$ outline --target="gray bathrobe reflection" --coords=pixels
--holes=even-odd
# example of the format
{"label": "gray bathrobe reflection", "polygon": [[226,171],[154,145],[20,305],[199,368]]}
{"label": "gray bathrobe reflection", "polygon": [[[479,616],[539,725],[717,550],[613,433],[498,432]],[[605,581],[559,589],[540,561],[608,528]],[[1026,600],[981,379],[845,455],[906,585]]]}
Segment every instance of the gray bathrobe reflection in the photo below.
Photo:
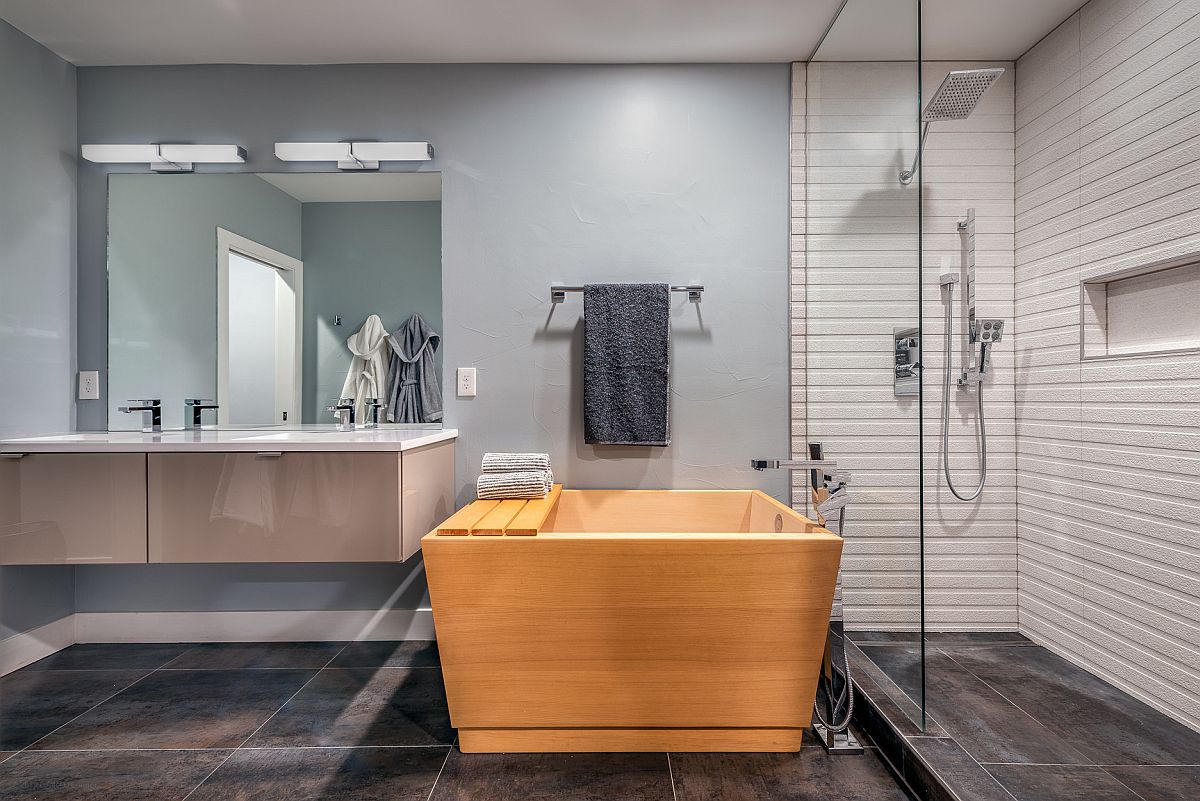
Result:
{"label": "gray bathrobe reflection", "polygon": [[440,344],[440,335],[432,330],[418,314],[414,314],[388,339],[391,349],[388,378],[387,421],[395,423],[439,422],[444,417],[441,391],[437,379],[434,355]]}

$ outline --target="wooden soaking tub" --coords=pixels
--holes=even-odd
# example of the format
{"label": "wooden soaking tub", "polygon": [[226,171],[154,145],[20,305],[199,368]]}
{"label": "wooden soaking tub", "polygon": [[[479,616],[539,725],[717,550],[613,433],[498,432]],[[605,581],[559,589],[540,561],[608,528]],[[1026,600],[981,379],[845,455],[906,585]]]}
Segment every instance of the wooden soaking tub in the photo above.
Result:
{"label": "wooden soaking tub", "polygon": [[556,488],[545,501],[477,501],[454,515],[422,542],[450,714],[464,752],[644,751],[797,751],[810,720],[841,552],[842,539],[759,491],[578,491]]}

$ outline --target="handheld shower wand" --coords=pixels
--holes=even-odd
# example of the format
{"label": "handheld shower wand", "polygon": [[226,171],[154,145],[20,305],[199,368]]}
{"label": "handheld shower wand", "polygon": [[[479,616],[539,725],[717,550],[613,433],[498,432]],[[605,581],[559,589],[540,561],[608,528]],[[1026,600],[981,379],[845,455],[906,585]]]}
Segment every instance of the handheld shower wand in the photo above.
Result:
{"label": "handheld shower wand", "polygon": [[940,275],[941,288],[946,291],[944,374],[942,405],[942,431],[941,456],[945,480],[952,494],[960,500],[971,501],[979,497],[986,484],[987,470],[986,426],[983,396],[983,379],[990,367],[990,348],[1001,340],[1004,323],[1002,319],[975,319],[975,209],[969,209],[965,220],[959,222],[958,229],[966,235],[966,262],[964,266],[965,284],[963,291],[966,330],[963,355],[963,368],[957,380],[958,389],[967,391],[974,390],[977,398],[977,419],[979,471],[979,481],[973,492],[964,495],[954,485],[949,464],[949,404],[951,389],[954,288],[960,278],[951,272]]}

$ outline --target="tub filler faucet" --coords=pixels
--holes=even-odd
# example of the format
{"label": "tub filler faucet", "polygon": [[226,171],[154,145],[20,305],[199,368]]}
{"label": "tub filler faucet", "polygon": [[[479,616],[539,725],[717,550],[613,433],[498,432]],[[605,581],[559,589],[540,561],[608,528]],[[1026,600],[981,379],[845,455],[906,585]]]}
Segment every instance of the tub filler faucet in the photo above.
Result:
{"label": "tub filler faucet", "polygon": [[[813,443],[809,447],[814,458],[806,459],[761,459],[751,460],[751,466],[754,470],[761,471],[778,469],[789,470],[810,470],[810,482],[813,492],[813,508],[819,519],[818,522],[841,536],[841,515],[837,513],[844,509],[848,498],[847,486],[850,482],[850,476],[848,472],[838,470],[836,461],[821,458],[821,445]],[[791,480],[789,480],[789,499],[792,492]]]}
{"label": "tub filler faucet", "polygon": [[[813,728],[825,750],[831,754],[861,754],[865,751],[849,728],[855,706],[847,644],[844,633],[842,609],[842,578],[840,568],[837,576],[829,633],[825,645],[821,683],[825,690],[825,710],[818,701],[813,705],[816,718]],[[809,459],[751,460],[751,467],[756,470],[781,469],[789,471],[788,492],[791,500],[793,492],[790,470],[809,470],[813,506],[818,524],[843,537],[843,527],[848,496],[849,473],[838,469],[835,461],[824,459],[820,443],[808,443]],[[834,648],[835,630],[842,642],[842,671],[839,677],[834,668]],[[840,689],[835,693],[835,685],[840,683]]]}

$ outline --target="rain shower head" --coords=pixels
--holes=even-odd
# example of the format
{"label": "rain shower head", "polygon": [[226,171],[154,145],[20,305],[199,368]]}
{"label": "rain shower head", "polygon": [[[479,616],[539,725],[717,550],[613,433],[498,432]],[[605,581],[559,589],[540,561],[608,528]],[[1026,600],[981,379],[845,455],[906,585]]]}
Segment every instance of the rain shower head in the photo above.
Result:
{"label": "rain shower head", "polygon": [[924,124],[918,147],[918,152],[910,169],[901,171],[899,178],[901,185],[909,185],[915,176],[931,122],[965,119],[972,113],[984,93],[1005,70],[1001,67],[992,68],[950,71],[922,112],[921,120]]}
{"label": "rain shower head", "polygon": [[949,72],[925,108],[921,118],[923,122],[964,119],[971,114],[982,96],[997,78],[1005,72],[1004,68],[986,68],[988,69],[957,70]]}

